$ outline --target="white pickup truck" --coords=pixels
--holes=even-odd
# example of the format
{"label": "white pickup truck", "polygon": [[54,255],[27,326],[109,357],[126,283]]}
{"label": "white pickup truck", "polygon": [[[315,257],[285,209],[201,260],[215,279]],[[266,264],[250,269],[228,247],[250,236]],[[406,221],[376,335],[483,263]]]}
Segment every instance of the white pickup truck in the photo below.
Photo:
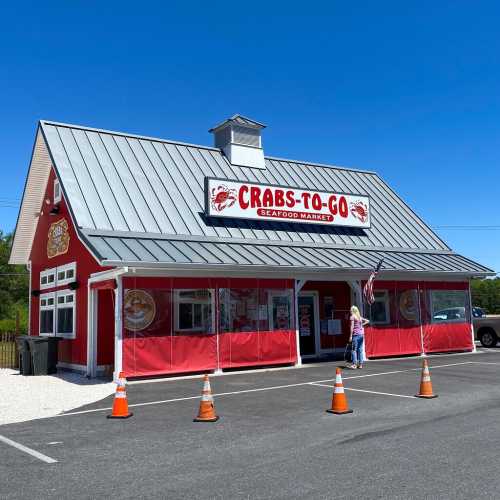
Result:
{"label": "white pickup truck", "polygon": [[484,347],[495,347],[500,339],[500,315],[485,315],[481,309],[480,311],[484,314],[479,314],[476,316],[475,310],[480,308],[473,308],[473,325],[476,339],[479,340]]}

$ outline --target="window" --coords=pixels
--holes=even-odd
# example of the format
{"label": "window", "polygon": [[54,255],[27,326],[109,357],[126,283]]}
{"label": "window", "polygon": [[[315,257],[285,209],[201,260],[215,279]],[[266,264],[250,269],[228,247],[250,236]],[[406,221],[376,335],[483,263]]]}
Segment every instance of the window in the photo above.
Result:
{"label": "window", "polygon": [[374,303],[367,308],[369,312],[370,320],[371,324],[376,325],[386,325],[390,323],[389,291],[385,290],[374,291]]}
{"label": "window", "polygon": [[174,292],[175,302],[175,327],[176,331],[185,332],[193,332],[212,333],[214,330],[212,313],[213,309],[212,304],[212,294],[211,290],[205,289],[195,289],[191,290],[177,290]]}
{"label": "window", "polygon": [[40,295],[40,335],[54,335],[55,304],[55,293],[49,293]]}
{"label": "window", "polygon": [[57,286],[65,285],[76,280],[76,262],[71,263],[57,267]]}
{"label": "window", "polygon": [[40,274],[40,288],[42,289],[51,288],[55,286],[56,278],[56,268],[53,268],[42,271]]}
{"label": "window", "polygon": [[67,284],[76,280],[76,261],[68,264],[63,265],[56,268],[46,269],[40,273],[40,288],[43,289],[52,288],[58,286],[62,286]]}
{"label": "window", "polygon": [[433,290],[430,292],[432,311],[432,323],[467,322],[468,314],[468,295],[466,290]]}
{"label": "window", "polygon": [[57,303],[56,310],[57,314],[56,335],[68,338],[75,338],[75,291],[62,291],[57,293]]}
{"label": "window", "polygon": [[61,201],[61,193],[60,184],[58,180],[56,178],[54,181],[54,188],[53,192],[54,196],[54,203],[57,203]]}
{"label": "window", "polygon": [[220,332],[254,332],[259,331],[259,318],[265,320],[267,331],[268,319],[268,306],[265,302],[262,312],[259,307],[259,290],[256,288],[220,288],[219,292],[220,316]]}
{"label": "window", "polygon": [[76,291],[63,290],[49,293],[40,295],[40,335],[45,336],[59,336],[72,339],[76,337],[75,326],[75,315],[76,309],[75,305],[76,299]]}

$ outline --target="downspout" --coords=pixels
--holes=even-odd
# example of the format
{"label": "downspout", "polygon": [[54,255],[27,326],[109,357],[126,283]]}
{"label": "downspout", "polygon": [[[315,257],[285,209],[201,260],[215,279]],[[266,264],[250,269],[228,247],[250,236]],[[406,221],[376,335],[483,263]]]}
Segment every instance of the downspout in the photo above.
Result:
{"label": "downspout", "polygon": [[29,286],[28,307],[28,316],[27,335],[31,335],[31,323],[32,301],[33,300],[32,293],[32,268],[31,261],[29,261],[27,265],[27,268],[29,272]]}

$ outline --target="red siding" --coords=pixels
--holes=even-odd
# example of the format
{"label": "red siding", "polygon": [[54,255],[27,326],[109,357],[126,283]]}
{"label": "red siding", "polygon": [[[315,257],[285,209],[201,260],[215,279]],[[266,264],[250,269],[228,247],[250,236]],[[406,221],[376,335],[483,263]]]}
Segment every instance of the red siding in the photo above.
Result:
{"label": "red siding", "polygon": [[[85,365],[87,361],[86,357],[87,347],[87,283],[89,274],[104,270],[97,262],[79,239],[74,228],[64,198],[59,204],[60,210],[58,215],[48,215],[52,207],[53,193],[53,186],[55,175],[52,169],[43,199],[50,199],[50,204],[43,204],[43,214],[39,218],[30,256],[31,267],[32,290],[40,290],[40,272],[46,269],[77,261],[76,279],[79,283],[79,287],[76,292],[76,338],[72,340],[64,340],[59,343],[59,361],[76,364]],[[48,232],[51,224],[64,218],[68,221],[70,239],[68,253],[51,258],[47,257],[47,248]],[[31,312],[30,335],[39,335],[39,297],[31,297]],[[67,288],[67,285],[61,287],[41,290],[41,293]]]}

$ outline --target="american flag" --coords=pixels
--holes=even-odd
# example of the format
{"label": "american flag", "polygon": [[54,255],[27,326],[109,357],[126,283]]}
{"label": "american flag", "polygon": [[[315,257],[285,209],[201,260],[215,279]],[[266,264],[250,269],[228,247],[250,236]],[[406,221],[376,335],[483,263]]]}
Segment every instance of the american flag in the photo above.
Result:
{"label": "american flag", "polygon": [[383,259],[381,259],[374,270],[371,273],[368,280],[365,285],[363,289],[363,293],[365,301],[370,305],[374,303],[373,283],[383,263]]}

